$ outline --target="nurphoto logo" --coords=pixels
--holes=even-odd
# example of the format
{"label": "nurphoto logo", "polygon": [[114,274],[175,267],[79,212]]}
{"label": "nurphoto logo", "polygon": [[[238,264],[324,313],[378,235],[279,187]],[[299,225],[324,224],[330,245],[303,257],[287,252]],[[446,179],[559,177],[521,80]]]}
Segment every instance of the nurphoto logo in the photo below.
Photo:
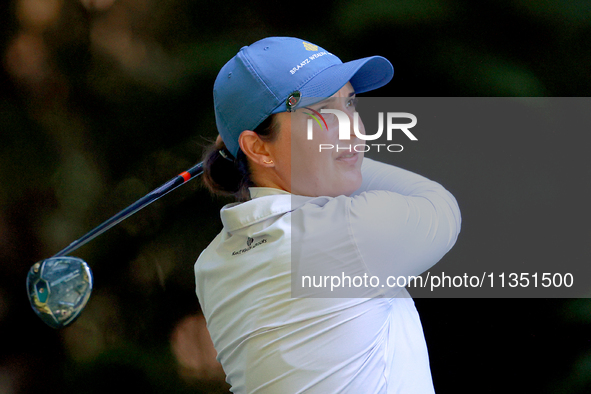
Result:
{"label": "nurphoto logo", "polygon": [[[387,112],[384,116],[384,112],[378,112],[378,129],[376,133],[371,135],[360,132],[359,127],[359,116],[358,112],[354,112],[353,123],[353,131],[357,138],[364,141],[374,141],[380,138],[384,132],[384,118],[386,118],[386,137],[389,142],[393,140],[394,131],[401,131],[412,141],[418,140],[413,133],[409,130],[417,124],[417,120],[416,116],[410,113],[402,112]],[[339,140],[350,140],[351,130],[350,118],[345,112],[334,109],[320,109],[319,112],[308,107],[304,107],[313,113],[304,113],[311,117],[307,121],[307,140],[313,140],[313,127],[315,122],[319,125],[321,129],[328,128],[327,122],[321,114],[332,114],[336,116],[338,120]],[[379,152],[382,149],[392,152],[401,152],[404,147],[400,144],[382,144],[374,143],[368,144],[367,143],[344,146],[335,146],[332,144],[319,144],[319,152],[333,149],[352,152],[368,152],[373,148]],[[394,119],[409,119],[410,123],[395,123]]]}

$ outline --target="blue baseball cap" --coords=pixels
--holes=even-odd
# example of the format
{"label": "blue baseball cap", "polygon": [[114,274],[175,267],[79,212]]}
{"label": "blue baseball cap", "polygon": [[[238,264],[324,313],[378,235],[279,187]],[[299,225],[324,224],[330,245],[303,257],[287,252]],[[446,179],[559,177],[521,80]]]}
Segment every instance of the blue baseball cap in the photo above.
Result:
{"label": "blue baseball cap", "polygon": [[216,124],[220,135],[230,153],[236,158],[239,148],[239,136],[245,130],[253,130],[272,114],[294,110],[305,105],[312,105],[311,99],[318,101],[331,96],[343,87],[347,82],[351,82],[356,93],[367,92],[385,85],[392,79],[394,71],[392,64],[382,56],[368,57],[344,63],[338,57],[318,46],[298,38],[286,37],[269,37],[244,47],[229,61],[221,69],[214,84],[214,101]]}

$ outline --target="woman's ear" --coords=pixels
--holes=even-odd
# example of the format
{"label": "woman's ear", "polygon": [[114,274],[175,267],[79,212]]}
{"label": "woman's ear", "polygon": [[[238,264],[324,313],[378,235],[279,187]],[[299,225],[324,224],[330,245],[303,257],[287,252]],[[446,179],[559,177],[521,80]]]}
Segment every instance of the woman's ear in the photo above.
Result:
{"label": "woman's ear", "polygon": [[240,148],[245,155],[249,158],[251,162],[258,164],[262,166],[269,167],[273,165],[273,160],[267,147],[267,143],[261,139],[259,135],[255,132],[250,130],[244,130],[239,137],[239,142]]}

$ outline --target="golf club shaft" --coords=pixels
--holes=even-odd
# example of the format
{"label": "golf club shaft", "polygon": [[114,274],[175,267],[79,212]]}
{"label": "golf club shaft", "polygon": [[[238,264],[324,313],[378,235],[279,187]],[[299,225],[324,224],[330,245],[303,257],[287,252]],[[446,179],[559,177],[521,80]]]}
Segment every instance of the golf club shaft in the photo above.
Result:
{"label": "golf club shaft", "polygon": [[203,163],[200,163],[182,173],[151,192],[104,222],[77,240],[73,242],[65,248],[52,257],[64,256],[85,244],[143,208],[190,180],[203,173]]}

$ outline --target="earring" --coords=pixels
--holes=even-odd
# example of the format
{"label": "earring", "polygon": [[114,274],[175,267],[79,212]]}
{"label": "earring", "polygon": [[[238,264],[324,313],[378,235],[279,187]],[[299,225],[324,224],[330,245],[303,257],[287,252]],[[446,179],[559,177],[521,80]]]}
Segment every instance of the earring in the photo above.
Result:
{"label": "earring", "polygon": [[263,160],[263,163],[268,164],[272,164],[273,162],[273,160],[267,161],[268,160]]}

